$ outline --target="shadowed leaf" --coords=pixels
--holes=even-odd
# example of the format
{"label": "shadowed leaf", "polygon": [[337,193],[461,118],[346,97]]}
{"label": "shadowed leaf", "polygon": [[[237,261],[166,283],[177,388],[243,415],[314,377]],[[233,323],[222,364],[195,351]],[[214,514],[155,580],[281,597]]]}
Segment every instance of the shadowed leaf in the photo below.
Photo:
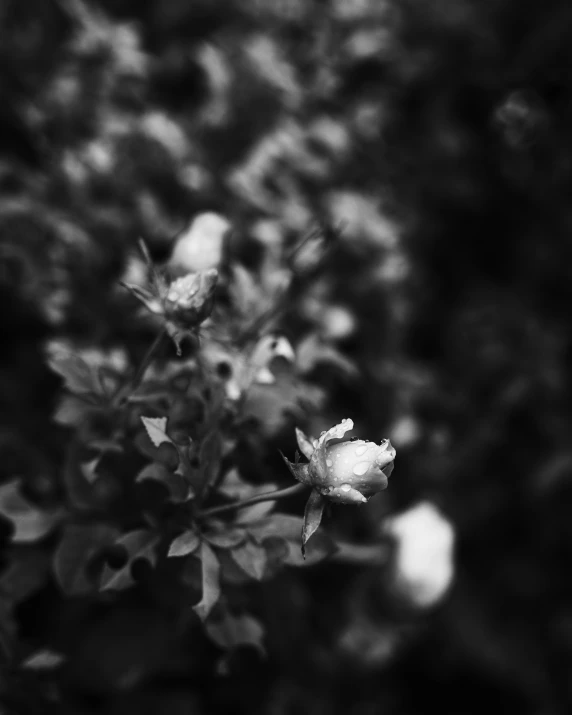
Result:
{"label": "shadowed leaf", "polygon": [[221,620],[214,622],[208,622],[206,625],[206,632],[216,645],[226,650],[232,650],[241,646],[251,646],[255,648],[264,656],[266,652],[262,643],[264,636],[264,629],[260,621],[249,615],[234,616],[227,612]]}
{"label": "shadowed leaf", "polygon": [[19,488],[19,480],[14,480],[0,486],[0,514],[11,522],[14,528],[12,543],[28,543],[36,541],[49,534],[52,530],[61,520],[63,512],[59,510],[45,511],[27,501],[21,494]]}
{"label": "shadowed leaf", "polygon": [[304,523],[302,533],[302,555],[305,556],[305,548],[308,541],[318,528],[322,518],[325,502],[324,498],[317,491],[312,490],[305,508]]}
{"label": "shadowed leaf", "polygon": [[172,541],[168,553],[168,557],[180,557],[188,555],[194,552],[198,547],[201,541],[195,531],[188,530]]}
{"label": "shadowed leaf", "polygon": [[204,541],[200,548],[200,554],[202,566],[202,585],[203,593],[200,601],[192,608],[201,620],[205,620],[218,600],[220,595],[220,585],[219,580],[220,566],[217,557],[210,547]]}
{"label": "shadowed leaf", "polygon": [[77,525],[71,524],[66,526],[63,536],[54,554],[53,567],[56,579],[64,592],[70,595],[76,595],[86,593],[95,588],[87,573],[87,568],[91,559],[102,549],[114,543],[118,533],[116,529],[106,524],[97,524]]}
{"label": "shadowed leaf", "polygon": [[155,565],[157,558],[155,548],[158,542],[159,538],[155,533],[144,529],[130,532],[118,539],[114,544],[124,547],[127,553],[127,561],[124,566],[118,569],[113,569],[107,564],[103,571],[100,582],[100,590],[122,590],[130,587],[135,583],[131,571],[131,567],[134,562],[139,559],[144,559]]}
{"label": "shadowed leaf", "polygon": [[231,554],[234,561],[252,578],[259,581],[263,578],[267,559],[265,549],[252,542],[246,542],[246,543],[232,550]]}

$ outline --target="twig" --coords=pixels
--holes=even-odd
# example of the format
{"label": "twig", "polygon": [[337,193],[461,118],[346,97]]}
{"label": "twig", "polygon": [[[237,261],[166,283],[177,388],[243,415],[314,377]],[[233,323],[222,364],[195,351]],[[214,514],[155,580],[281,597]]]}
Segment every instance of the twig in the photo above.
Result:
{"label": "twig", "polygon": [[275,501],[289,497],[302,492],[308,486],[303,484],[296,484],[295,486],[263,493],[244,500],[235,502],[217,507],[210,508],[198,513],[196,517],[201,519],[234,511],[258,503],[268,501]]}
{"label": "twig", "polygon": [[166,333],[163,327],[158,333],[150,347],[149,347],[137,369],[136,373],[131,380],[126,383],[116,394],[113,400],[114,406],[120,406],[140,385],[157,349]]}

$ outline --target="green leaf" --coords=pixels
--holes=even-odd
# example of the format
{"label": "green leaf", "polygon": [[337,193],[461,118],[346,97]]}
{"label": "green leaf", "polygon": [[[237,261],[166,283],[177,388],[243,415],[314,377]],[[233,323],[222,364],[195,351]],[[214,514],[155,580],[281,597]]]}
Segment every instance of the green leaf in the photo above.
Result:
{"label": "green leaf", "polygon": [[243,570],[247,575],[256,580],[260,580],[263,578],[267,559],[265,549],[250,541],[230,551],[233,559]]}
{"label": "green leaf", "polygon": [[246,537],[245,531],[241,529],[232,528],[225,528],[223,527],[219,529],[212,529],[204,533],[204,538],[212,545],[221,549],[231,549],[243,543]]}
{"label": "green leaf", "polygon": [[209,621],[205,624],[205,629],[208,635],[214,643],[224,650],[232,650],[238,647],[245,646],[251,646],[255,648],[264,656],[266,652],[263,645],[264,629],[260,621],[249,615],[234,616],[225,611],[223,618],[215,622]]}
{"label": "green leaf", "polygon": [[50,565],[50,556],[42,546],[18,546],[6,551],[7,565],[3,568],[0,578],[0,593],[12,602],[19,603],[41,588],[49,577]]}
{"label": "green leaf", "polygon": [[315,490],[312,490],[305,508],[304,523],[302,533],[302,555],[305,556],[305,548],[308,541],[318,528],[321,521],[325,504],[325,498]]}
{"label": "green leaf", "polygon": [[88,417],[102,410],[101,406],[92,399],[87,399],[89,395],[80,396],[71,394],[64,394],[59,402],[52,419],[58,424],[68,427],[76,428],[87,420]]}
{"label": "green leaf", "polygon": [[235,520],[235,524],[246,524],[260,519],[268,514],[274,507],[276,502],[274,501],[264,501],[241,509],[237,512],[237,516]]}
{"label": "green leaf", "polygon": [[240,315],[249,318],[258,315],[261,311],[261,290],[259,284],[254,278],[252,274],[240,264],[236,264],[231,267],[232,273],[232,282],[229,287],[229,292],[232,306],[236,308]]}
{"label": "green leaf", "polygon": [[222,483],[218,488],[218,491],[231,499],[240,501],[265,492],[274,490],[278,488],[277,484],[267,482],[263,485],[254,485],[242,479],[237,468],[232,468],[226,474]]}
{"label": "green leaf", "polygon": [[80,468],[84,477],[88,483],[93,484],[97,479],[98,475],[97,471],[101,461],[103,455],[101,454],[91,460],[87,461],[80,464]]}
{"label": "green leaf", "polygon": [[114,543],[118,536],[117,530],[109,525],[96,523],[83,525],[70,524],[66,526],[61,540],[54,554],[53,568],[56,579],[62,590],[69,595],[78,595],[88,593],[94,589],[95,585],[90,578],[87,571],[90,561],[104,548]]}
{"label": "green leaf", "polygon": [[253,524],[248,525],[248,532],[256,542],[261,543],[266,539],[274,537],[279,537],[289,541],[295,541],[299,540],[303,525],[303,519],[297,516],[279,513],[267,517]]}
{"label": "green leaf", "polygon": [[202,566],[202,580],[203,594],[200,601],[192,608],[201,620],[205,620],[219,599],[220,593],[220,584],[219,580],[220,570],[220,566],[217,557],[211,548],[203,541],[200,547],[200,554]]}
{"label": "green leaf", "polygon": [[182,503],[187,501],[194,496],[194,492],[192,488],[181,474],[171,471],[164,465],[157,462],[153,462],[142,469],[134,480],[138,483],[148,480],[152,480],[157,481],[165,486],[168,490],[170,502],[178,503]]}
{"label": "green leaf", "polygon": [[320,339],[315,333],[312,333],[297,346],[296,353],[296,364],[299,371],[303,374],[310,372],[316,367],[321,364],[328,364],[333,366],[350,377],[355,377],[358,373],[358,369],[354,362],[349,359],[333,346]]}
{"label": "green leaf", "polygon": [[131,571],[132,564],[139,559],[145,559],[155,566],[157,559],[157,555],[155,551],[159,538],[155,533],[145,529],[141,529],[127,533],[117,540],[115,544],[124,547],[127,553],[127,563],[119,569],[113,569],[107,564],[103,571],[100,582],[100,590],[122,590],[130,587],[135,583]]}
{"label": "green leaf", "polygon": [[166,434],[167,422],[167,417],[155,418],[140,416],[149,437],[154,446],[157,447],[164,443],[174,444],[170,437]]}
{"label": "green leaf", "polygon": [[199,536],[193,530],[188,530],[173,540],[169,548],[168,557],[180,557],[188,555],[196,551],[200,543]]}
{"label": "green leaf", "polygon": [[49,534],[61,520],[63,513],[62,509],[46,511],[28,502],[21,494],[19,489],[20,481],[17,479],[0,486],[0,514],[11,522],[14,528],[11,542],[20,544],[34,542]]}
{"label": "green leaf", "polygon": [[65,659],[63,655],[54,651],[47,649],[43,649],[30,656],[21,663],[20,667],[29,670],[41,671],[52,670],[62,665]]}
{"label": "green leaf", "polygon": [[261,385],[254,383],[246,395],[244,406],[244,418],[254,418],[265,436],[272,437],[284,427],[287,422],[293,417],[299,420],[304,418],[306,410],[311,411],[319,410],[325,399],[325,389],[301,380],[291,371],[281,371],[275,375],[277,381],[271,385]]}
{"label": "green leaf", "polygon": [[66,388],[71,392],[77,395],[91,394],[100,395],[104,395],[96,370],[83,359],[78,356],[66,351],[61,351],[52,356],[48,359],[48,363],[52,370],[64,378]]}
{"label": "green leaf", "polygon": [[203,490],[213,483],[218,475],[220,468],[222,456],[222,441],[221,436],[218,430],[214,430],[205,436],[200,445],[199,458],[200,468],[200,489]]}

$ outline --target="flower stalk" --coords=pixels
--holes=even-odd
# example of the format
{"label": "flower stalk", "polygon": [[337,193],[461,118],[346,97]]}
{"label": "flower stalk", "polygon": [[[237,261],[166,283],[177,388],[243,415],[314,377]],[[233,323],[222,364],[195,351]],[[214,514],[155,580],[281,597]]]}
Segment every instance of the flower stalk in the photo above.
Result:
{"label": "flower stalk", "polygon": [[293,486],[260,494],[244,500],[238,501],[204,510],[196,514],[197,518],[202,519],[226,513],[229,513],[255,504],[268,501],[276,501],[290,497],[305,490],[306,485],[298,484]]}

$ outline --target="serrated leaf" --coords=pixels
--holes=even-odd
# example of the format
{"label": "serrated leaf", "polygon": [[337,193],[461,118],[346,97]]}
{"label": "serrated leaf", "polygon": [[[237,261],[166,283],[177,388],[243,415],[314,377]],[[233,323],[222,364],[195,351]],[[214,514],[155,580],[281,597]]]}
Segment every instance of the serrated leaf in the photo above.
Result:
{"label": "serrated leaf", "polygon": [[112,569],[108,564],[104,568],[100,582],[100,590],[122,590],[130,587],[135,583],[131,571],[132,564],[139,559],[148,560],[153,567],[158,559],[155,551],[159,538],[155,533],[145,529],[141,529],[127,533],[117,540],[114,544],[124,547],[127,553],[127,563],[119,569]]}
{"label": "serrated leaf", "polygon": [[90,366],[85,360],[78,356],[68,352],[63,351],[54,355],[48,359],[48,363],[52,370],[64,378],[66,388],[71,392],[78,395],[92,394],[97,395],[103,395],[102,387],[95,369]]}
{"label": "serrated leaf", "polygon": [[265,549],[250,541],[230,551],[233,559],[243,570],[247,575],[256,580],[261,580],[264,575],[267,558]]}
{"label": "serrated leaf", "polygon": [[168,553],[168,557],[182,557],[193,553],[198,547],[200,543],[199,536],[193,530],[188,530],[172,541]]}
{"label": "serrated leaf", "polygon": [[210,530],[204,533],[204,538],[212,545],[221,549],[231,549],[243,543],[246,537],[245,530],[239,529],[231,528],[219,530]]}
{"label": "serrated leaf", "polygon": [[264,501],[244,508],[238,511],[235,521],[236,524],[247,524],[260,519],[267,515],[274,507],[276,502],[274,501]]}
{"label": "serrated leaf", "polygon": [[305,556],[305,548],[308,541],[318,528],[321,521],[325,504],[325,498],[315,490],[312,490],[305,507],[304,523],[302,533],[302,555]]}
{"label": "serrated leaf", "polygon": [[140,416],[149,437],[154,446],[157,447],[164,443],[174,444],[170,437],[166,434],[167,422],[167,418],[165,417],[155,418]]}
{"label": "serrated leaf", "polygon": [[249,615],[234,616],[225,611],[224,617],[220,620],[215,622],[208,621],[205,626],[207,634],[216,645],[226,650],[232,650],[238,647],[245,646],[251,646],[255,648],[264,656],[266,652],[262,642],[265,634],[264,629],[260,621]]}
{"label": "serrated leaf", "polygon": [[249,524],[247,528],[249,533],[256,542],[261,543],[266,539],[274,537],[278,537],[288,541],[295,541],[299,540],[303,525],[303,519],[298,516],[279,513],[264,518],[254,524]]}
{"label": "serrated leaf", "polygon": [[61,540],[54,554],[53,563],[53,569],[57,582],[65,593],[69,595],[78,595],[87,593],[95,589],[95,585],[88,576],[87,569],[92,558],[105,547],[114,543],[118,536],[117,530],[109,525],[105,524],[92,524],[80,525],[68,524],[65,529]]}
{"label": "serrated leaf", "polygon": [[56,525],[60,522],[63,515],[63,510],[43,510],[27,501],[21,494],[19,489],[20,481],[17,479],[0,486],[0,514],[10,521],[14,528],[11,542],[20,544],[34,542],[49,534]]}
{"label": "serrated leaf", "polygon": [[30,656],[21,663],[20,667],[29,670],[42,671],[55,669],[63,663],[65,659],[63,655],[54,651],[47,649],[43,649]]}
{"label": "serrated leaf", "polygon": [[201,620],[205,620],[219,599],[220,593],[220,565],[217,557],[211,548],[203,541],[200,547],[200,553],[202,568],[202,585],[203,593],[200,601],[192,608]]}
{"label": "serrated leaf", "polygon": [[145,466],[139,473],[135,479],[138,484],[146,480],[154,480],[164,485],[168,491],[170,500],[175,503],[182,503],[191,499],[194,495],[192,488],[181,474],[171,471],[165,465],[155,462]]}

